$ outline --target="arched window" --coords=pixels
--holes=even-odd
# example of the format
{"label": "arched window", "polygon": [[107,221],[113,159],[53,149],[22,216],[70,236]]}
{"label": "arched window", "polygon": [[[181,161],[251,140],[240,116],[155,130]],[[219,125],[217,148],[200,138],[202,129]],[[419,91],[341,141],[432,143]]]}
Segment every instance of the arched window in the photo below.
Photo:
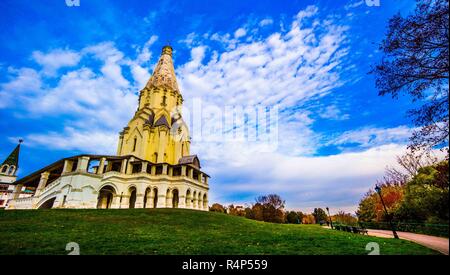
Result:
{"label": "arched window", "polygon": [[7,169],[8,169],[8,165],[4,165],[1,170],[1,173],[6,173]]}
{"label": "arched window", "polygon": [[15,170],[15,166],[10,166],[8,172],[9,175],[12,175],[13,174]]}

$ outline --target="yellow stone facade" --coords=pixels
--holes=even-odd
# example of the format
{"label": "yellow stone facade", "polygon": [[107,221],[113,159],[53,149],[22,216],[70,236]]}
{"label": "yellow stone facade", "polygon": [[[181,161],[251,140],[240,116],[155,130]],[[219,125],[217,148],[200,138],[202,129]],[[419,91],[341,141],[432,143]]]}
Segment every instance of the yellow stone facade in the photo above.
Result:
{"label": "yellow stone facade", "polygon": [[177,84],[172,57],[172,48],[169,46],[164,46],[161,56],[150,79],[145,87],[140,92],[138,108],[134,116],[120,134],[117,151],[117,155],[121,156],[128,155],[133,155],[139,158],[155,163],[168,163],[173,165],[178,163],[181,157],[190,155],[190,138],[188,128],[182,117],[181,110],[183,99]]}

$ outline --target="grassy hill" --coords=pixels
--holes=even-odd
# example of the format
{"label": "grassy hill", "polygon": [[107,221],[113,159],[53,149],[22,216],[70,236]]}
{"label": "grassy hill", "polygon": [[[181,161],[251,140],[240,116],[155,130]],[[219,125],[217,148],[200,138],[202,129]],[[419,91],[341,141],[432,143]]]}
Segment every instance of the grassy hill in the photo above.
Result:
{"label": "grassy hill", "polygon": [[365,247],[368,242],[379,242],[381,254],[439,254],[429,249],[408,241],[370,237],[326,229],[313,225],[271,224],[223,214],[179,209],[138,209],[116,210],[60,210],[0,211],[0,254],[67,254],[65,247],[68,242],[78,242],[81,254],[367,254]]}

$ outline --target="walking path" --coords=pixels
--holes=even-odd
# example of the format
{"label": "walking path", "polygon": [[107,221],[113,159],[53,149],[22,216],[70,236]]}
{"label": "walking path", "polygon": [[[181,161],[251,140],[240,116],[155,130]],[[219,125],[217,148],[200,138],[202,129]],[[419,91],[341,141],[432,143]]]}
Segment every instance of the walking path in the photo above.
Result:
{"label": "walking path", "polygon": [[[412,241],[438,251],[446,255],[449,255],[449,239],[447,238],[433,236],[413,233],[407,232],[397,232],[399,238],[407,240]],[[368,234],[372,236],[389,238],[393,238],[393,234],[392,231],[386,230],[382,230],[368,229]]]}
{"label": "walking path", "polygon": [[[414,233],[406,232],[396,232],[401,240],[402,239],[414,242],[435,250],[441,252],[442,254],[449,255],[449,240],[448,238],[432,236],[428,235]],[[377,237],[392,238],[394,237],[392,231],[386,230],[368,229],[368,235]],[[331,229],[330,226],[322,226],[325,228]]]}

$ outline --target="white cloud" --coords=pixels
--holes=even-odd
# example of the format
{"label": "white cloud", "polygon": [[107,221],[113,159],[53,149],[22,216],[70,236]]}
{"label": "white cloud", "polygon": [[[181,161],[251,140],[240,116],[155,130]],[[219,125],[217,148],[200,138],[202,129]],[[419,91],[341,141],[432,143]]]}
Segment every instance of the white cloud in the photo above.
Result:
{"label": "white cloud", "polygon": [[[177,74],[188,107],[194,97],[200,97],[205,105],[221,106],[232,105],[245,105],[280,106],[277,150],[262,150],[265,144],[254,142],[206,142],[193,140],[192,152],[198,154],[207,165],[205,171],[214,176],[211,180],[211,201],[237,203],[252,202],[255,196],[271,192],[279,193],[287,199],[288,207],[310,211],[315,207],[326,207],[354,211],[360,198],[384,172],[385,165],[395,165],[395,156],[404,153],[404,138],[409,135],[405,126],[389,129],[362,129],[337,136],[327,143],[323,141],[323,137],[312,130],[313,121],[308,111],[297,111],[301,107],[318,100],[344,84],[339,74],[345,71],[343,63],[348,53],[346,42],[347,28],[330,19],[319,20],[317,7],[311,6],[297,14],[286,33],[274,33],[266,37],[243,42],[237,41],[232,34],[215,34],[204,37],[205,41],[195,41],[198,46],[192,49],[191,61],[178,67]],[[346,152],[331,156],[313,156],[317,149],[324,145],[342,145],[354,140],[364,149],[357,152]],[[324,108],[320,114],[324,118],[339,120],[349,119],[349,114],[343,114],[337,105],[331,105]],[[222,52],[205,51],[208,39],[222,43],[226,50]],[[369,132],[374,138],[366,138]]]}
{"label": "white cloud", "polygon": [[302,22],[303,19],[310,17],[318,13],[318,7],[313,5],[311,5],[306,8],[307,9],[302,10],[297,13],[296,18],[299,21],[297,22]]}
{"label": "white cloud", "polygon": [[236,30],[234,34],[235,39],[236,38],[239,38],[245,36],[247,32],[246,31],[244,28],[240,28]]}
{"label": "white cloud", "polygon": [[109,76],[98,76],[91,70],[87,68],[83,68],[78,70],[69,72],[62,76],[56,87],[43,90],[41,94],[36,97],[28,98],[24,101],[29,111],[36,114],[45,115],[59,115],[63,114],[75,118],[75,121],[79,121],[87,127],[90,125],[102,125],[105,127],[122,127],[131,114],[130,110],[134,109],[136,105],[136,96],[133,92],[110,80]]}
{"label": "white cloud", "polygon": [[[295,157],[277,153],[264,153],[249,155],[246,162],[239,162],[238,166],[229,160],[218,161],[210,173],[216,177],[231,177],[226,174],[233,170],[233,179],[225,184],[214,184],[214,179],[211,180],[212,184],[210,197],[212,201],[229,202],[229,197],[244,195],[237,203],[252,202],[254,197],[261,194],[276,193],[286,199],[288,208],[311,212],[314,207],[324,207],[328,206],[333,209],[356,210],[359,200],[365,192],[369,190],[384,172],[386,165],[396,165],[394,157],[401,154],[406,150],[404,146],[391,144],[372,148],[361,152],[346,153],[330,156],[304,157]],[[234,154],[239,157],[239,151],[232,149]]]}
{"label": "white cloud", "polygon": [[387,128],[365,127],[358,129],[345,132],[336,137],[331,139],[328,144],[338,145],[351,144],[357,144],[362,147],[370,147],[377,146],[390,143],[405,144],[412,133],[413,129],[406,126],[397,126],[399,127]]}
{"label": "white cloud", "polygon": [[117,143],[117,136],[107,131],[92,130],[92,129],[83,131],[70,127],[66,127],[62,133],[51,132],[42,134],[31,134],[26,137],[27,145],[33,147],[49,147],[53,149],[64,150],[77,150],[93,154],[116,154],[115,150]]}
{"label": "white cloud", "polygon": [[148,69],[141,66],[134,62],[130,62],[130,66],[132,75],[136,82],[136,83],[135,87],[139,87],[137,88],[142,89],[147,83],[150,77],[150,73]]}
{"label": "white cloud", "polygon": [[138,64],[142,64],[148,62],[151,58],[151,54],[150,47],[158,40],[158,36],[154,35],[153,34],[140,50],[138,50],[138,56],[136,60],[136,61]]}
{"label": "white cloud", "polygon": [[44,54],[40,51],[34,51],[32,54],[32,58],[39,64],[43,66],[43,70],[46,75],[54,75],[59,68],[67,67],[71,67],[77,65],[81,59],[81,55],[75,51],[62,49],[56,49]]}
{"label": "white cloud", "polygon": [[179,40],[180,43],[184,43],[189,47],[193,46],[195,42],[195,41],[197,38],[197,34],[193,32],[191,33],[189,33],[185,39],[183,39]]}
{"label": "white cloud", "polygon": [[[77,69],[73,69],[54,77],[55,81],[51,84],[47,82],[45,78],[50,62],[39,71],[29,68],[9,69],[11,80],[0,85],[1,107],[19,109],[21,117],[33,116],[46,117],[58,117],[65,129],[58,132],[31,133],[25,138],[36,144],[46,144],[49,148],[66,149],[76,149],[84,151],[104,149],[111,145],[110,139],[115,141],[117,133],[126,123],[132,115],[137,103],[137,89],[123,76],[122,67],[129,66],[136,83],[143,84],[146,74],[136,61],[128,59],[110,41],[86,47],[74,54],[84,58],[88,61],[97,60],[101,62],[100,71],[85,66]],[[88,137],[91,132],[93,136],[99,137],[90,141]],[[54,50],[51,54],[55,57],[55,52],[59,54],[63,50]],[[146,44],[147,46],[155,39],[151,38]],[[74,139],[73,148],[69,143]]]}
{"label": "white cloud", "polygon": [[127,87],[130,83],[123,76],[121,66],[124,61],[124,57],[123,53],[116,48],[113,43],[109,42],[105,42],[89,47],[88,47],[83,50],[85,53],[92,54],[97,58],[104,62],[104,64],[101,68],[103,75],[116,84],[121,87]]}
{"label": "white cloud", "polygon": [[327,106],[319,112],[319,116],[326,119],[339,120],[346,120],[350,118],[350,115],[348,114],[342,114],[341,109],[340,111],[336,105],[330,105],[328,106]]}
{"label": "white cloud", "polygon": [[22,98],[29,96],[34,96],[41,89],[42,83],[41,77],[37,71],[33,69],[29,68],[13,69],[15,68],[8,68],[8,73],[13,76],[10,82],[4,83],[0,85],[0,108],[6,108],[12,105],[16,105],[19,100],[20,102]]}
{"label": "white cloud", "polygon": [[[277,33],[260,40],[237,44],[235,48],[218,54],[218,58],[210,60],[208,64],[203,64],[196,62],[196,67],[191,63],[179,67],[177,72],[180,77],[179,81],[187,98],[194,96],[199,96],[203,98],[225,103],[242,102],[241,99],[245,99],[248,104],[260,103],[266,105],[281,104],[285,107],[289,107],[314,96],[321,96],[326,94],[336,87],[342,84],[335,69],[340,63],[342,57],[346,55],[346,47],[342,45],[345,38],[345,28],[331,25],[324,27],[318,25],[312,28],[300,28],[298,24],[293,24],[292,29],[285,35]],[[197,47],[192,50],[192,58],[197,57]],[[234,43],[227,40],[220,40],[225,44]],[[211,39],[216,40],[218,35],[212,35]],[[229,35],[222,35],[222,37],[229,37]]]}
{"label": "white cloud", "polygon": [[273,24],[273,20],[269,18],[265,18],[267,19],[264,19],[259,22],[259,26],[261,26],[261,27]]}
{"label": "white cloud", "polygon": [[[205,104],[220,107],[233,105],[248,106],[258,105],[271,107],[276,105],[280,107],[279,135],[283,137],[278,148],[291,154],[313,154],[318,146],[318,138],[310,128],[308,115],[304,113],[302,118],[297,118],[291,115],[293,108],[298,108],[312,99],[316,100],[332,91],[344,83],[340,78],[338,69],[348,52],[345,42],[347,27],[331,23],[328,19],[326,24],[309,24],[302,21],[309,21],[318,12],[316,7],[308,7],[305,11],[300,13],[293,19],[290,30],[286,33],[274,33],[267,36],[249,41],[241,42],[231,38],[231,34],[214,34],[210,36],[197,35],[206,39],[196,42],[200,45],[193,48],[191,54],[191,61],[177,68],[178,80],[186,102],[186,106],[191,106],[193,98],[200,97]],[[222,52],[212,51],[207,51],[210,40],[219,41],[226,50]],[[193,150],[200,150],[197,146],[193,146]]]}

